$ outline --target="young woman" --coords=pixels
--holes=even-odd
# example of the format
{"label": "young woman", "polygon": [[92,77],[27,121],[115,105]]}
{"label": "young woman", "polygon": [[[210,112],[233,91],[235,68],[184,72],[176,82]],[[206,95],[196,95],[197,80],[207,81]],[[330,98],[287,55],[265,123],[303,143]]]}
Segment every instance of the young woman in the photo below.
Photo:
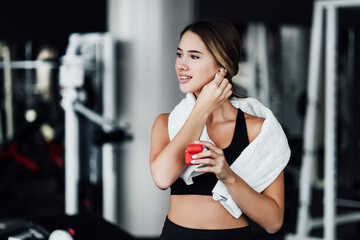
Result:
{"label": "young woman", "polygon": [[[252,219],[270,233],[276,233],[281,227],[283,222],[284,208],[284,181],[282,168],[268,187],[259,193],[229,167],[250,143],[255,140],[261,131],[264,119],[245,113],[239,108],[234,107],[230,100],[239,98],[231,84],[231,78],[237,73],[241,47],[239,35],[233,25],[224,20],[211,20],[198,22],[188,26],[183,30],[177,50],[177,56],[175,66],[181,91],[189,96],[194,96],[195,102],[181,126],[174,136],[169,136],[170,129],[169,114],[162,114],[157,117],[154,123],[151,137],[150,168],[155,184],[161,189],[171,188],[170,207],[160,239],[193,239],[197,238],[206,239],[251,239],[251,234],[248,218]],[[205,146],[208,150],[193,156],[192,164],[200,166],[194,172],[202,174],[193,178],[193,184],[186,183],[180,176],[188,167],[185,163],[184,158],[186,146],[195,142]],[[235,217],[218,201],[213,200],[212,191],[218,181],[225,185],[227,190],[236,204],[243,212],[240,217]],[[211,141],[198,141],[203,132],[205,128]]]}

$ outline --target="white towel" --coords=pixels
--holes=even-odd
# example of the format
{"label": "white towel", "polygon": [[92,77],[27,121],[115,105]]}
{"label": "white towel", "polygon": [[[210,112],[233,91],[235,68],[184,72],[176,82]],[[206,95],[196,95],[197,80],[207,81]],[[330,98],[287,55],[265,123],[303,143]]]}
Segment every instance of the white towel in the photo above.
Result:
{"label": "white towel", "polygon": [[[240,177],[251,187],[256,191],[260,193],[274,181],[288,163],[290,156],[290,150],[287,139],[280,124],[274,116],[272,112],[257,100],[253,98],[244,98],[240,99],[235,99],[230,101],[233,106],[240,109],[245,113],[265,119],[259,134],[243,151],[240,156],[236,159],[230,167]],[[188,93],[184,99],[179,103],[169,115],[168,128],[170,140],[173,139],[180,130],[189,116],[195,104],[196,100],[192,93]],[[241,215],[242,211],[237,205],[222,182],[218,181],[212,191],[214,200],[220,202],[227,210],[231,215],[238,219]],[[184,180],[187,185],[193,184],[192,178],[202,174],[195,171],[198,165],[193,165],[186,168],[180,177]],[[212,142],[207,133],[206,125],[199,139],[202,140]]]}

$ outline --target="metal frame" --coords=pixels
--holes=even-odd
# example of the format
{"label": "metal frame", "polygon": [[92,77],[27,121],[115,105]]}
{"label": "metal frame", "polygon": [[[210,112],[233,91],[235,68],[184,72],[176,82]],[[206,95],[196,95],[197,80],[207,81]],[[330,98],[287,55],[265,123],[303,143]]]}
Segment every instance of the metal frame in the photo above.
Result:
{"label": "metal frame", "polygon": [[41,67],[46,67],[50,69],[56,69],[59,67],[58,66],[57,62],[53,61],[43,60],[28,60],[24,61],[8,61],[0,62],[0,70],[1,68],[8,69],[37,69]]}
{"label": "metal frame", "polygon": [[[11,61],[10,48],[6,45],[5,45],[0,42],[0,56],[3,60],[0,64],[0,68],[4,69],[4,90],[2,94],[4,94],[4,107],[7,114],[6,115],[6,119],[2,120],[0,116],[0,122],[5,120],[6,124],[7,133],[6,136],[1,136],[3,135],[1,128],[0,128],[0,141],[4,141],[1,138],[8,139],[8,140],[13,138],[14,132],[13,112],[12,93],[12,75],[11,68],[6,64],[12,62]],[[5,66],[2,66],[2,64],[5,64]]]}
{"label": "metal frame", "polygon": [[[91,121],[103,127],[103,131],[107,132],[119,127],[114,120],[108,119],[116,119],[117,115],[115,103],[116,103],[115,60],[115,44],[113,39],[109,33],[89,33],[85,34],[72,34],[69,39],[69,43],[66,54],[63,58],[63,63],[60,68],[60,83],[63,88],[62,93],[63,98],[61,103],[65,111],[65,146],[66,150],[65,155],[65,210],[66,214],[72,215],[78,213],[79,157],[79,118],[78,114],[81,114]],[[103,114],[102,116],[84,106],[81,102],[82,95],[80,90],[84,82],[84,59],[76,55],[76,50],[81,44],[86,42],[91,42],[95,44],[101,44],[103,47],[103,61],[102,65],[104,69],[102,77],[103,81]],[[102,148],[102,172],[103,207],[103,217],[110,222],[117,223],[118,207],[118,193],[116,161],[116,155],[115,146],[109,143],[105,143]]]}
{"label": "metal frame", "polygon": [[[340,8],[360,7],[360,0],[318,0],[314,3],[312,28],[311,31],[310,56],[308,78],[308,103],[305,120],[304,133],[304,142],[303,159],[301,168],[300,183],[300,190],[298,214],[296,234],[286,236],[286,240],[300,240],[323,239],[332,240],[336,239],[336,225],[360,221],[360,213],[354,213],[340,216],[336,215],[336,160],[336,103],[336,75],[337,77],[336,62],[337,30],[338,19],[337,10]],[[325,73],[325,172],[324,195],[324,219],[311,219],[309,212],[311,193],[311,183],[313,179],[313,163],[315,159],[315,147],[316,117],[319,103],[320,69],[323,34],[323,20],[324,12],[326,12],[326,20]],[[310,229],[324,225],[324,238],[319,238],[309,237]]]}
{"label": "metal frame", "polygon": [[[268,57],[267,36],[267,30],[265,24],[259,23],[260,24],[252,23],[248,25],[247,35],[248,50],[249,74],[249,80],[248,95],[259,99],[264,105],[269,106],[270,102],[269,97],[270,88],[269,63]],[[256,83],[259,81],[259,84]]]}

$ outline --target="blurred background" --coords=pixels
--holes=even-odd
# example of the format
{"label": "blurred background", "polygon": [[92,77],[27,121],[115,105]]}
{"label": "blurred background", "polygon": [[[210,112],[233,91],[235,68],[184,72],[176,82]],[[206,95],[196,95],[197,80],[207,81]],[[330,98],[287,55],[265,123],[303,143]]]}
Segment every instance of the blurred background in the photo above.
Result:
{"label": "blurred background", "polygon": [[[292,153],[290,161],[285,171],[286,203],[284,226],[277,234],[269,235],[253,222],[254,239],[353,239],[360,239],[359,223],[360,191],[360,130],[359,126],[360,82],[360,1],[312,1],[257,0],[247,1],[225,0],[105,0],[101,1],[35,0],[0,1],[0,238],[22,234],[24,239],[44,239],[56,229],[63,229],[75,239],[158,239],[168,209],[169,191],[160,191],[152,181],[148,164],[151,128],[155,119],[160,113],[169,112],[184,96],[179,90],[174,64],[180,31],[189,23],[206,18],[223,18],[233,23],[241,34],[243,50],[239,73],[232,80],[241,94],[257,98],[272,110],[286,132]],[[35,238],[29,229],[43,234],[44,238]],[[317,2],[319,11],[314,10]]]}

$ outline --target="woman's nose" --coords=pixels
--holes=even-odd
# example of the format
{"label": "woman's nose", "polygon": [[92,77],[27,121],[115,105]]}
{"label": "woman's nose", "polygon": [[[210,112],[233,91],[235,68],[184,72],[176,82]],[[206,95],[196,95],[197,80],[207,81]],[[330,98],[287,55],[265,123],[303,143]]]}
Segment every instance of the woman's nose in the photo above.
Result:
{"label": "woman's nose", "polygon": [[176,68],[179,70],[184,71],[188,70],[189,67],[188,66],[184,60],[185,59],[177,59],[176,64]]}

